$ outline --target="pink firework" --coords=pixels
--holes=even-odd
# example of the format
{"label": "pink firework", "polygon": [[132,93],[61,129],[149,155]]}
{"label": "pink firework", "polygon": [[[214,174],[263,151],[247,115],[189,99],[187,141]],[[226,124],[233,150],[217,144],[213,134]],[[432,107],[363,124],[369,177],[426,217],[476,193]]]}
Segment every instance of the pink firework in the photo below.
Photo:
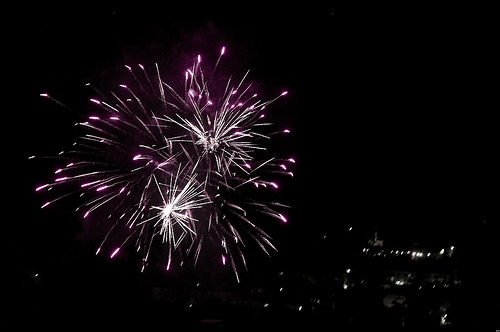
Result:
{"label": "pink firework", "polygon": [[[77,209],[85,220],[104,218],[112,221],[96,253],[108,252],[109,257],[115,258],[126,243],[134,243],[138,252],[142,252],[143,269],[147,266],[152,248],[166,247],[166,270],[170,270],[174,262],[174,253],[178,253],[178,264],[191,257],[195,265],[204,247],[210,243],[220,243],[222,266],[229,262],[238,278],[238,266],[246,266],[244,251],[247,242],[251,241],[267,253],[276,249],[269,236],[255,221],[265,215],[284,223],[288,222],[282,210],[288,207],[278,203],[259,201],[253,189],[274,191],[280,188],[277,179],[282,176],[291,177],[295,159],[268,155],[266,144],[276,135],[290,134],[290,129],[281,129],[265,121],[263,111],[269,104],[286,95],[286,90],[273,99],[263,101],[247,81],[248,71],[238,80],[227,79],[223,85],[213,86],[217,80],[213,79],[222,56],[227,50],[223,47],[211,73],[207,76],[201,68],[202,56],[197,56],[192,66],[185,71],[183,93],[179,93],[162,79],[158,65],[150,72],[142,64],[136,68],[125,66],[133,80],[128,84],[121,84],[108,96],[102,93],[90,99],[92,113],[76,125],[83,133],[69,150],[61,153],[57,158],[67,160],[65,166],[57,168],[53,181],[36,187],[36,191],[55,195],[41,207],[46,208],[59,200],[71,195],[80,196],[83,202]],[[110,236],[113,232],[122,233],[121,240],[116,244],[116,236]],[[41,97],[53,100],[46,92]]]}

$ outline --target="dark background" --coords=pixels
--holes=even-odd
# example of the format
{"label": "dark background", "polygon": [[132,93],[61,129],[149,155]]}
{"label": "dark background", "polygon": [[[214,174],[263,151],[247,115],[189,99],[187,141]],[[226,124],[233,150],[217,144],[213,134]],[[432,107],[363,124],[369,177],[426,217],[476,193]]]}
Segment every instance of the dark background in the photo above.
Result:
{"label": "dark background", "polygon": [[[226,7],[191,3],[179,6],[138,4],[90,4],[45,5],[28,13],[20,10],[15,33],[9,38],[14,92],[9,94],[8,119],[4,128],[7,164],[4,186],[9,192],[4,218],[7,225],[7,257],[14,267],[17,279],[39,270],[77,271],[80,264],[118,273],[104,263],[93,261],[79,239],[80,222],[72,207],[60,210],[39,211],[44,199],[35,194],[33,189],[48,178],[53,167],[48,161],[34,165],[26,159],[32,155],[51,155],[66,147],[75,135],[73,124],[85,110],[90,94],[83,87],[88,81],[112,91],[125,75],[124,65],[163,63],[172,81],[176,79],[197,54],[214,58],[222,46],[226,46],[225,71],[243,74],[250,67],[251,77],[270,98],[287,89],[290,95],[273,105],[275,119],[293,131],[290,140],[285,146],[297,160],[294,181],[286,184],[281,193],[285,202],[292,205],[287,226],[272,228],[280,253],[270,260],[263,255],[250,256],[250,266],[279,264],[305,270],[332,269],[341,264],[350,247],[371,237],[375,231],[389,243],[401,244],[422,243],[429,246],[456,245],[463,255],[463,270],[470,271],[471,285],[488,276],[497,253],[499,181],[497,101],[494,94],[496,77],[493,66],[496,23],[490,9],[471,4],[377,3],[357,5],[339,1],[321,5],[291,4],[279,6],[244,3]],[[69,106],[71,110],[37,98],[44,91]]]}

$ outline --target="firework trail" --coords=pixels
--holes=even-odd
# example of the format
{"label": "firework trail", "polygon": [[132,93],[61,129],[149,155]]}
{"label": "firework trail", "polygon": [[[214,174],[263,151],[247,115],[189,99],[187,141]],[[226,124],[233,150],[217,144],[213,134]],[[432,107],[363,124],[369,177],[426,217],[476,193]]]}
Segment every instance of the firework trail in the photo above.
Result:
{"label": "firework trail", "polygon": [[[283,93],[271,100],[263,101],[252,91],[252,83],[246,83],[248,72],[235,82],[230,78],[221,86],[214,78],[220,60],[225,51],[223,47],[212,71],[206,76],[201,67],[201,56],[197,57],[191,67],[185,71],[183,96],[162,79],[158,65],[149,73],[142,64],[135,68],[125,66],[134,81],[129,85],[119,85],[119,90],[107,95],[92,87],[98,96],[90,99],[93,113],[84,121],[76,124],[84,132],[68,151],[61,152],[58,158],[66,161],[65,166],[56,170],[53,181],[39,186],[34,190],[61,193],[45,203],[42,209],[69,195],[79,195],[84,202],[77,209],[86,220],[95,212],[97,217],[105,217],[99,211],[105,211],[112,223],[96,253],[106,250],[112,259],[127,242],[134,242],[138,252],[142,252],[142,270],[147,266],[153,244],[160,241],[167,250],[166,270],[170,269],[173,261],[173,253],[178,253],[180,264],[190,256],[196,263],[204,246],[211,242],[220,248],[221,264],[230,263],[238,279],[238,266],[246,266],[244,250],[247,240],[257,244],[265,252],[276,250],[269,235],[251,220],[264,214],[286,223],[286,217],[278,211],[287,206],[278,203],[262,202],[250,197],[251,187],[273,190],[278,188],[278,184],[267,177],[281,175],[294,176],[289,169],[296,161],[292,158],[281,159],[267,155],[266,144],[273,135],[287,134],[289,130],[271,131],[272,124],[264,121],[264,108],[288,92]],[[125,234],[119,243],[109,243],[112,232]],[[45,93],[40,95],[64,106]]]}

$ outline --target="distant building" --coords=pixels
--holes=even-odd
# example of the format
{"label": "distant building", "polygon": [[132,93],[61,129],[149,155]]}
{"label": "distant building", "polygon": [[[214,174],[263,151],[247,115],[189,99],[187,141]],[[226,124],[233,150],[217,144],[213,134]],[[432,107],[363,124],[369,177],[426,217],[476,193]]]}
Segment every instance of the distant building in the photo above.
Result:
{"label": "distant building", "polygon": [[378,247],[382,247],[384,242],[383,240],[378,239],[378,235],[376,231],[375,234],[374,239],[370,239],[368,240],[368,244],[371,246]]}

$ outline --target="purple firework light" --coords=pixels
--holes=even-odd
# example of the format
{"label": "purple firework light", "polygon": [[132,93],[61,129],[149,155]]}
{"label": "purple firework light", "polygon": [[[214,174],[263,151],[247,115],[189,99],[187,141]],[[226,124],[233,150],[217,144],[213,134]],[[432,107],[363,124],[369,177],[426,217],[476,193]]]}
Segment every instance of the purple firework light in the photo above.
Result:
{"label": "purple firework light", "polygon": [[[193,258],[195,266],[204,245],[214,243],[220,248],[221,265],[230,262],[238,280],[238,265],[247,267],[243,249],[247,240],[253,241],[269,255],[269,249],[276,250],[269,235],[251,220],[263,214],[287,223],[286,217],[279,211],[288,206],[274,202],[263,202],[250,197],[251,187],[272,190],[278,189],[278,185],[270,176],[294,176],[290,169],[295,162],[294,158],[280,158],[268,155],[265,144],[273,135],[288,134],[289,130],[269,130],[273,125],[265,121],[263,111],[269,104],[286,95],[286,91],[271,100],[262,101],[246,81],[248,71],[235,83],[230,77],[222,86],[213,78],[224,51],[224,46],[209,76],[201,68],[201,55],[197,56],[192,66],[185,72],[183,97],[170,85],[162,79],[158,65],[151,73],[141,64],[137,68],[125,67],[133,79],[133,84],[119,86],[119,90],[107,95],[93,88],[98,96],[90,99],[94,111],[86,120],[76,124],[84,132],[68,151],[62,153],[57,157],[67,161],[64,167],[56,169],[53,181],[39,186],[34,190],[60,193],[42,205],[42,209],[69,195],[79,195],[84,202],[77,209],[86,220],[93,212],[104,211],[112,222],[96,252],[108,251],[111,258],[115,257],[126,243],[133,241],[138,252],[142,252],[142,269],[146,268],[154,243],[159,242],[167,251],[166,270],[171,269],[174,253],[178,253],[180,265],[188,257]],[[125,233],[119,243],[108,243],[113,232]],[[39,95],[55,101],[47,93]]]}

